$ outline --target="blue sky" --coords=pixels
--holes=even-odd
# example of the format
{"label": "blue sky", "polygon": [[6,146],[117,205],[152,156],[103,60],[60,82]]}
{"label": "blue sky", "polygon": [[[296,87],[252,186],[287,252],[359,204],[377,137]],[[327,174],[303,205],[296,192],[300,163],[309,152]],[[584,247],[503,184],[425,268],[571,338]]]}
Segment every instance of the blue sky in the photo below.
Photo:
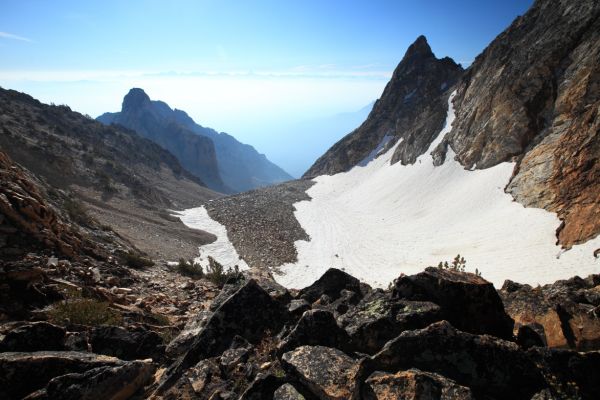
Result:
{"label": "blue sky", "polygon": [[419,34],[424,34],[438,57],[448,56],[467,66],[480,51],[518,15],[523,15],[533,0],[475,1],[324,1],[226,1],[120,1],[0,0],[0,86],[27,92],[45,102],[66,103],[74,109],[95,116],[105,111],[118,111],[123,96],[130,87],[142,86],[151,97],[188,111],[200,124],[231,133],[277,160],[278,149],[269,148],[269,136],[284,134],[285,124],[359,109],[378,97],[406,49]]}

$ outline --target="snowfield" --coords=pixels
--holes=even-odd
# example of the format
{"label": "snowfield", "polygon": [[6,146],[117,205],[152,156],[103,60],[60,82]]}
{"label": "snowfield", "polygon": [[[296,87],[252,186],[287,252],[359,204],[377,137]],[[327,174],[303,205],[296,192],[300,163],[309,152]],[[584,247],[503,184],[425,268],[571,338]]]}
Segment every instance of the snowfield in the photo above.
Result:
{"label": "snowfield", "polygon": [[199,247],[200,255],[194,261],[200,264],[205,270],[209,263],[208,256],[212,257],[226,268],[233,268],[237,265],[240,270],[248,269],[248,265],[244,260],[240,258],[232,243],[228,239],[226,227],[210,217],[204,206],[188,209],[180,212],[172,211],[172,215],[179,218],[185,225],[195,229],[202,229],[217,236],[217,240],[211,244],[204,245]]}
{"label": "snowfield", "polygon": [[479,270],[484,278],[500,287],[505,279],[532,284],[543,284],[578,275],[583,276],[600,271],[600,260],[593,258],[593,251],[600,247],[600,237],[563,253],[556,243],[555,230],[561,224],[556,215],[542,209],[525,208],[503,191],[513,172],[514,163],[504,163],[485,170],[466,171],[454,158],[454,153],[449,148],[445,164],[435,168],[430,153],[450,130],[454,117],[451,96],[445,127],[427,151],[413,165],[389,164],[396,146],[364,166],[358,166],[345,173],[316,177],[316,183],[307,192],[313,200],[296,203],[296,217],[312,240],[295,242],[299,255],[297,263],[282,265],[280,275],[274,275],[277,281],[287,287],[300,288],[312,283],[331,267],[339,268],[374,286],[383,287],[401,274],[413,274],[452,258],[459,253],[467,259],[467,271]]}
{"label": "snowfield", "polygon": [[[565,252],[556,244],[555,232],[560,223],[556,215],[542,209],[525,208],[504,191],[513,171],[514,163],[503,163],[485,170],[465,170],[454,158],[455,154],[449,148],[444,165],[435,168],[430,153],[450,130],[455,115],[451,101],[454,94],[450,97],[445,127],[424,154],[412,165],[390,164],[396,145],[377,157],[385,143],[381,144],[358,166],[345,173],[314,178],[316,183],[307,192],[313,200],[295,203],[295,216],[310,237],[310,241],[297,241],[298,262],[282,265],[274,279],[288,288],[302,288],[314,282],[330,267],[336,267],[376,287],[384,287],[401,274],[415,274],[442,261],[451,261],[458,252],[467,259],[467,271],[479,270],[483,277],[499,288],[506,279],[534,285],[549,283],[576,275],[583,276],[600,271],[600,260],[593,258],[593,251],[600,247],[600,237]],[[227,238],[226,228],[209,217],[204,207],[183,211],[178,215],[186,225],[218,235],[218,241],[201,247],[201,254],[210,255],[227,266],[247,267]],[[198,259],[204,266],[207,261],[202,256]]]}

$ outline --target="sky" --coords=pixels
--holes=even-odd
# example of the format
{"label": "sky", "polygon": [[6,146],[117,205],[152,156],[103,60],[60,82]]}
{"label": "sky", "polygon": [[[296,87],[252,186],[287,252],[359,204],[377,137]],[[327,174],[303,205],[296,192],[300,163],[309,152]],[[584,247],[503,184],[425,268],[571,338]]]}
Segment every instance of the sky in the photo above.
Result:
{"label": "sky", "polygon": [[530,7],[532,0],[463,1],[295,0],[236,1],[222,0],[122,1],[0,0],[0,86],[26,92],[44,102],[69,105],[72,109],[95,117],[106,111],[119,111],[123,97],[131,87],[141,87],[154,99],[163,100],[173,107],[185,110],[199,124],[232,134],[239,140],[253,145],[276,163],[284,164],[288,154],[296,149],[285,148],[286,134],[301,122],[359,110],[377,99],[408,46],[423,33],[437,57],[448,56],[467,67],[493,38]]}

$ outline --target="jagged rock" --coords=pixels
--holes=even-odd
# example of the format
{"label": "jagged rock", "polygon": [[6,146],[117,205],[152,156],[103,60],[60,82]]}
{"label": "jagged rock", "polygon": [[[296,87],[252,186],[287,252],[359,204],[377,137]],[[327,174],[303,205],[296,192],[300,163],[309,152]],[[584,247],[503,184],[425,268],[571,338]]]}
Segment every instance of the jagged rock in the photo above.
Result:
{"label": "jagged rock", "polygon": [[550,386],[550,392],[554,397],[549,398],[568,398],[590,400],[600,398],[600,352],[596,351],[592,351],[584,353],[561,349],[533,348],[526,353],[542,370]]}
{"label": "jagged rock", "polygon": [[339,299],[342,295],[344,290],[355,293],[359,296],[357,303],[364,294],[363,291],[369,290],[359,280],[344,272],[334,268],[330,268],[316,281],[311,285],[301,290],[298,296],[299,299],[304,299],[310,303],[313,303],[325,295],[329,298],[329,302]]}
{"label": "jagged rock", "polygon": [[48,350],[48,351],[61,350],[65,350],[64,342],[66,332],[64,328],[45,322],[37,322],[29,324],[23,325],[16,328],[7,333],[5,337],[0,342],[0,352],[30,352]]}
{"label": "jagged rock", "polygon": [[163,356],[164,350],[163,340],[156,332],[150,331],[140,327],[126,329],[122,327],[114,326],[101,326],[95,328],[91,331],[89,339],[91,346],[92,352],[113,356],[126,360],[130,360],[150,358],[158,360]]}
{"label": "jagged rock", "polygon": [[46,398],[50,400],[103,400],[128,399],[150,382],[156,367],[150,361],[133,361],[117,366],[109,366],[91,369],[85,372],[68,374],[54,378],[49,382],[46,388]]}
{"label": "jagged rock", "polygon": [[259,341],[267,331],[275,332],[279,330],[287,320],[287,311],[283,305],[269,296],[254,280],[249,280],[243,286],[220,305],[198,334],[186,354],[173,364],[165,374],[165,376],[158,389],[158,393],[163,392],[176,382],[185,370],[202,359],[219,355],[229,347],[234,337],[238,335],[243,337],[252,343]]}
{"label": "jagged rock", "polygon": [[294,328],[282,341],[278,347],[278,353],[282,354],[304,345],[334,347],[346,351],[351,351],[350,338],[344,329],[339,327],[332,313],[324,310],[309,310],[304,313]]}
{"label": "jagged rock", "polygon": [[305,400],[305,397],[300,394],[292,384],[286,383],[278,388],[273,395],[273,400]]}
{"label": "jagged rock", "polygon": [[288,306],[288,310],[292,316],[301,316],[303,313],[311,308],[310,304],[304,299],[293,299],[295,300],[291,300]]}
{"label": "jagged rock", "polygon": [[343,400],[356,399],[358,395],[358,377],[360,369],[360,364],[339,350],[321,346],[303,346],[282,355],[282,365],[287,372],[292,375],[320,399],[332,400],[336,399]]}
{"label": "jagged rock", "polygon": [[0,353],[0,398],[7,399],[19,399],[45,386],[52,378],[71,373],[81,373],[94,368],[108,366],[123,366],[125,362],[113,357],[106,356],[89,353],[50,351],[42,351],[40,352],[12,352]]}
{"label": "jagged rock", "polygon": [[421,330],[407,331],[386,344],[383,349],[368,360],[366,370],[371,371],[397,371],[401,369],[417,368],[421,370],[438,373],[470,388],[476,397],[489,396],[496,399],[527,399],[546,386],[544,378],[535,365],[516,344],[487,335],[479,336],[457,330],[446,321],[441,321]]}
{"label": "jagged rock", "polygon": [[440,306],[442,316],[458,329],[475,334],[489,334],[505,339],[512,339],[514,322],[506,313],[501,299],[492,284],[480,277],[473,274],[445,269],[430,267],[421,273],[410,276],[402,276],[395,281],[393,291],[393,297],[399,299],[430,301]]}
{"label": "jagged rock", "polygon": [[366,380],[366,384],[363,388],[362,397],[365,400],[393,400],[397,399],[410,400],[469,400],[473,399],[470,389],[464,386],[459,385],[447,378],[439,374],[424,372],[417,369],[412,369],[405,371],[400,371],[394,374],[379,372],[375,372]]}
{"label": "jagged rock", "polygon": [[219,358],[220,365],[226,370],[233,369],[237,365],[247,360],[250,352],[253,346],[247,341],[243,338],[239,336],[235,336],[232,341],[231,345],[229,349],[225,350]]}
{"label": "jagged rock", "polygon": [[173,359],[185,353],[189,347],[213,314],[213,311],[202,310],[188,319],[184,328],[167,346],[164,353],[169,357]]}
{"label": "jagged rock", "polygon": [[600,322],[598,308],[600,304],[600,275],[592,275],[585,279],[577,277],[534,288],[528,285],[520,285],[507,280],[499,292],[503,300],[507,313],[515,320],[517,327],[522,325],[535,324],[543,327],[543,339],[548,347],[559,348],[571,348],[582,351],[600,349]]}
{"label": "jagged rock", "polygon": [[401,142],[396,149],[392,159],[393,163],[400,161],[404,164],[414,163],[417,157],[426,151],[443,126],[447,109],[448,91],[462,74],[462,67],[449,58],[437,59],[431,50],[424,36],[420,36],[409,48],[394,72],[381,97],[375,104],[366,121],[358,128],[338,142],[313,164],[303,177],[310,178],[324,174],[333,174],[346,171],[368,159],[371,152],[388,139],[387,146]]}
{"label": "jagged rock", "polygon": [[352,346],[356,351],[372,354],[380,350],[386,342],[399,335],[402,331],[426,327],[430,323],[441,320],[440,307],[430,302],[410,301],[392,299],[388,293],[378,289],[368,295],[355,307],[338,319],[341,325],[350,335]]}

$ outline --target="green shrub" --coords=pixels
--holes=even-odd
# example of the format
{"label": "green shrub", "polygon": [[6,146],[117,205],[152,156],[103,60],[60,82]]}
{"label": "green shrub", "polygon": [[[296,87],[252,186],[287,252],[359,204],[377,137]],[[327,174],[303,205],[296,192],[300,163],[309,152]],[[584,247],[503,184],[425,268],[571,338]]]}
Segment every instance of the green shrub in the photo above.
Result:
{"label": "green shrub", "polygon": [[209,265],[205,274],[205,278],[217,285],[221,289],[227,281],[232,278],[237,279],[241,279],[242,275],[239,270],[239,267],[236,265],[233,269],[229,268],[226,271],[223,265],[218,262],[212,257],[208,256]]}
{"label": "green shrub", "polygon": [[187,261],[181,257],[177,266],[177,270],[183,275],[187,276],[193,279],[200,279],[204,276],[204,272],[201,265],[196,263],[192,260]]}
{"label": "green shrub", "polygon": [[73,221],[81,225],[90,226],[93,222],[93,218],[88,215],[85,207],[78,200],[70,198],[66,200],[63,204],[65,210]]}
{"label": "green shrub", "polygon": [[458,254],[453,260],[450,264],[446,261],[444,262],[440,261],[438,265],[438,268],[443,269],[451,269],[449,270],[464,272],[466,266],[466,262],[465,258],[460,256],[460,254]]}
{"label": "green shrub", "polygon": [[136,269],[141,269],[155,265],[153,261],[136,253],[130,251],[123,254],[124,262],[130,267]]}
{"label": "green shrub", "polygon": [[49,320],[54,323],[63,325],[66,324],[72,324],[93,326],[104,325],[117,325],[121,323],[122,319],[120,315],[115,311],[109,308],[109,303],[91,299],[75,299],[62,301],[54,305],[49,312]]}

